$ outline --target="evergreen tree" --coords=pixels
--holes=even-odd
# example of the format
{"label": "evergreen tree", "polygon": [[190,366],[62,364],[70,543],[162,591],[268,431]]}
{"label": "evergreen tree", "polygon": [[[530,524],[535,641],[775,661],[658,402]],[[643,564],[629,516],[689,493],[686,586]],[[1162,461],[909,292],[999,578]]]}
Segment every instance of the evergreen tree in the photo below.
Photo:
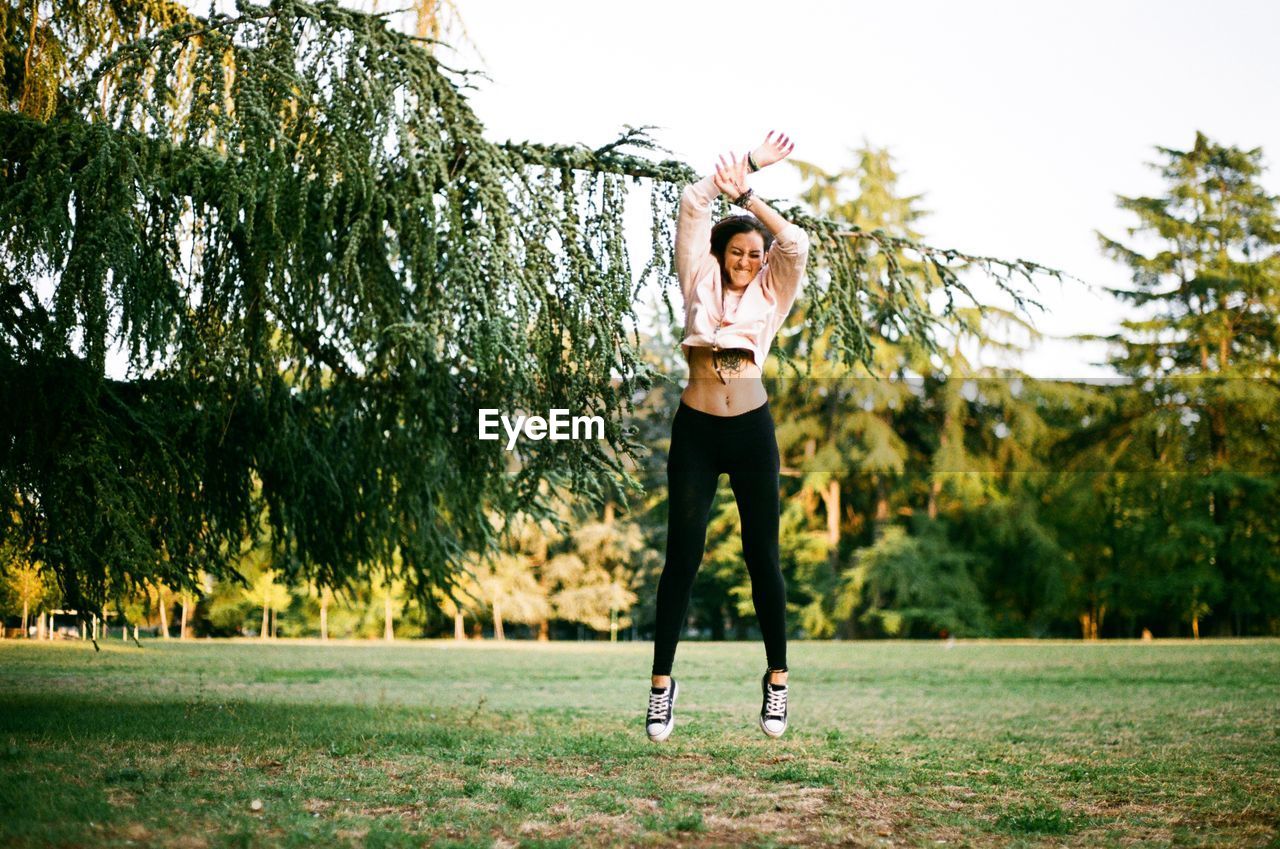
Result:
{"label": "evergreen tree", "polygon": [[1118,467],[1141,475],[1133,492],[1122,482],[1112,483],[1145,507],[1136,513],[1127,500],[1116,531],[1135,541],[1134,552],[1151,550],[1145,544],[1177,527],[1185,544],[1163,549],[1163,572],[1151,578],[1183,596],[1179,602],[1164,602],[1199,634],[1199,619],[1211,612],[1216,632],[1239,634],[1257,632],[1280,606],[1280,588],[1273,566],[1280,535],[1274,433],[1280,408],[1280,389],[1275,382],[1280,352],[1280,217],[1277,198],[1262,188],[1262,150],[1222,146],[1198,132],[1191,149],[1157,148],[1164,160],[1156,166],[1168,187],[1161,197],[1119,197],[1119,205],[1137,216],[1129,236],[1146,237],[1156,250],[1146,252],[1099,234],[1104,252],[1130,267],[1134,286],[1113,294],[1138,308],[1140,317],[1127,320],[1113,341],[1116,352],[1111,364],[1135,383],[1120,395],[1119,415],[1110,419],[1111,433],[1099,433],[1104,450],[1129,449]]}
{"label": "evergreen tree", "polygon": [[[917,400],[903,372],[912,348],[929,347],[927,339],[902,336],[892,322],[871,325],[874,352],[869,361],[850,368],[832,353],[838,329],[809,324],[808,303],[802,301],[794,319],[800,330],[778,344],[783,356],[806,356],[812,366],[805,375],[778,381],[775,396],[785,411],[779,431],[780,451],[800,480],[799,500],[812,518],[821,504],[828,555],[824,564],[805,557],[797,566],[811,592],[801,611],[801,624],[807,634],[853,636],[857,630],[857,617],[834,615],[835,595],[844,570],[848,568],[849,548],[843,532],[850,523],[844,514],[851,506],[862,541],[889,522],[890,499],[908,461],[909,447],[900,436],[897,421]],[[854,152],[855,164],[834,174],[803,160],[792,162],[807,183],[800,196],[815,213],[861,231],[914,240],[921,238],[914,225],[928,213],[918,206],[922,195],[902,196],[898,188],[899,177],[888,150],[865,144]],[[854,244],[868,289],[867,304],[889,299],[895,282],[891,272],[901,261],[874,239],[858,239]],[[903,269],[921,281],[925,292],[937,282],[920,262],[908,262]]]}

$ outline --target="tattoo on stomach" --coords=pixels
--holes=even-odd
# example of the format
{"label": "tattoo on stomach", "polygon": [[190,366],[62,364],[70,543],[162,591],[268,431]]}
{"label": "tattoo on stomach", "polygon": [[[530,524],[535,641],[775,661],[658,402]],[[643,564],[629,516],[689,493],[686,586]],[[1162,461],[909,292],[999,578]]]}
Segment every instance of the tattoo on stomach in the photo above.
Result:
{"label": "tattoo on stomach", "polygon": [[717,373],[722,376],[729,376],[736,377],[741,375],[749,363],[753,362],[750,353],[743,349],[730,349],[726,350],[713,352],[713,366]]}

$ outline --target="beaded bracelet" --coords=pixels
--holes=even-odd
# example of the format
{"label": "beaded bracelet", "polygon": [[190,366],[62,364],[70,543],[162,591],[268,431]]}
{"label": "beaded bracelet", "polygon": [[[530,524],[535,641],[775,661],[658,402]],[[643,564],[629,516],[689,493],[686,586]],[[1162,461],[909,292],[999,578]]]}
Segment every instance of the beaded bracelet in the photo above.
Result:
{"label": "beaded bracelet", "polygon": [[733,204],[745,209],[747,205],[753,197],[755,192],[749,187],[743,194],[734,199]]}
{"label": "beaded bracelet", "polygon": [[756,162],[751,152],[748,152],[747,156],[747,160],[750,172],[755,172],[760,170],[760,166]]}

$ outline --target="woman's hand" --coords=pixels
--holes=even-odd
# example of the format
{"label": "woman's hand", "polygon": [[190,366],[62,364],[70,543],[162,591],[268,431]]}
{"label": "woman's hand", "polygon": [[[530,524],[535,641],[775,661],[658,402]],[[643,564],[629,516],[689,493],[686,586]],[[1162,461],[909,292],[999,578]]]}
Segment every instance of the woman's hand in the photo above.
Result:
{"label": "woman's hand", "polygon": [[715,186],[732,201],[744,194],[749,188],[747,182],[748,164],[746,158],[739,160],[735,154],[730,152],[728,162],[722,154],[717,164],[714,179]]}
{"label": "woman's hand", "polygon": [[784,133],[777,133],[775,139],[775,131],[770,130],[762,144],[753,151],[751,156],[757,166],[762,169],[787,157],[794,149],[794,144]]}

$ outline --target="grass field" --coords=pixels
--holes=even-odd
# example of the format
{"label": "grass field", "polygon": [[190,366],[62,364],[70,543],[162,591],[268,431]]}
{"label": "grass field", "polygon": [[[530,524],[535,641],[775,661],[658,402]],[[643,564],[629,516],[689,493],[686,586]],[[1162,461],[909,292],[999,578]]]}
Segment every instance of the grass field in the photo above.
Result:
{"label": "grass field", "polygon": [[650,744],[642,732],[650,643],[469,643],[144,642],[144,647],[0,642],[0,846],[506,846],[1060,846],[1199,845],[1280,847],[1280,642],[1027,643],[791,643],[792,719],[786,738],[769,741],[756,726],[764,650],[757,644],[682,643],[675,670],[682,687],[675,734],[667,744]]}

